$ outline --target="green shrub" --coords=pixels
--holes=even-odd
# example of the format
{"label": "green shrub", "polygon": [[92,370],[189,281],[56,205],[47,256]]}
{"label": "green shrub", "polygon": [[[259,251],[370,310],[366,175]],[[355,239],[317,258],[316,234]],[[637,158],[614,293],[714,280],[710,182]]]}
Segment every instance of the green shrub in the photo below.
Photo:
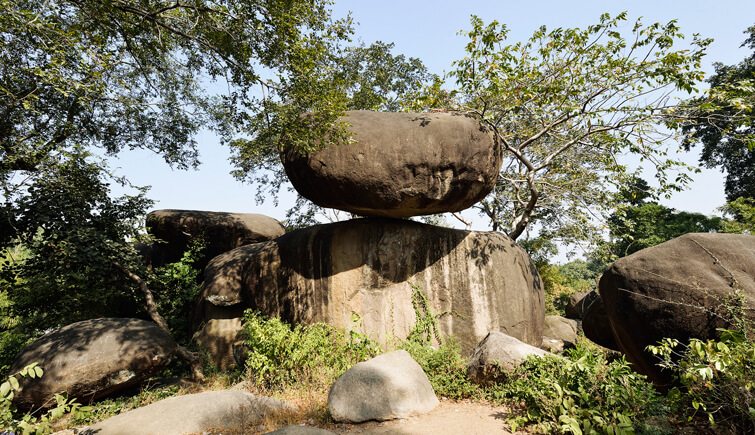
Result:
{"label": "green shrub", "polygon": [[458,400],[467,398],[480,397],[481,391],[479,387],[469,381],[466,371],[466,360],[462,357],[459,345],[453,340],[445,340],[437,349],[429,343],[415,340],[408,340],[400,344],[399,348],[407,351],[422,368],[428,377],[436,395]]}
{"label": "green shrub", "polygon": [[297,325],[294,328],[277,318],[267,318],[256,311],[246,310],[245,315],[242,336],[248,351],[246,366],[254,380],[257,384],[267,388],[281,388],[295,384],[328,386],[347,369],[357,363],[371,358],[379,353],[379,347],[362,333],[357,332],[360,322],[356,315],[352,316],[352,331],[345,332],[321,323],[308,326]]}
{"label": "green shrub", "polygon": [[651,416],[665,412],[664,400],[646,380],[644,376],[634,373],[623,358],[608,363],[601,353],[591,351],[579,344],[576,349],[567,351],[565,359],[553,356],[541,358],[531,357],[526,360],[512,372],[504,375],[499,383],[486,389],[488,399],[519,407],[519,412],[507,420],[514,430],[522,425],[535,425],[534,430],[547,433],[584,433],[623,434],[648,429],[646,422]]}
{"label": "green shrub", "polygon": [[63,394],[55,394],[56,406],[39,416],[28,414],[19,413],[12,404],[12,400],[19,387],[18,377],[40,378],[43,374],[43,370],[34,362],[19,372],[9,376],[6,381],[0,384],[0,425],[6,433],[15,433],[20,435],[37,434],[48,434],[53,432],[51,422],[62,417],[65,413],[70,413],[76,418],[82,418],[90,411],[91,407],[83,407],[74,400],[70,400]]}
{"label": "green shrub", "polygon": [[648,350],[660,357],[662,366],[673,371],[682,388],[673,388],[669,395],[679,409],[691,421],[699,411],[706,415],[711,426],[716,430],[734,433],[755,433],[755,342],[738,331],[720,330],[722,334],[720,340],[702,341],[694,338],[686,346],[673,339],[665,339],[657,346],[649,346]]}

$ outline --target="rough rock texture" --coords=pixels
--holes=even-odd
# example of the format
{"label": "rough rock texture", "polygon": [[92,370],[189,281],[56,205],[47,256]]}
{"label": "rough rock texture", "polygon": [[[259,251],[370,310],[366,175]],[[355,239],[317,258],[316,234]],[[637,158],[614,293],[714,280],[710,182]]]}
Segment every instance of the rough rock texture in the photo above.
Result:
{"label": "rough rock texture", "polygon": [[360,215],[394,217],[402,217],[464,210],[484,198],[493,189],[502,161],[501,151],[491,130],[469,115],[454,113],[423,113],[419,114],[360,111],[349,111],[342,120],[352,125],[348,129],[357,143],[330,146],[306,156],[290,151],[281,156],[287,174],[293,185],[301,195],[324,207],[336,208]]}
{"label": "rough rock texture", "polygon": [[590,292],[576,292],[571,295],[565,309],[565,317],[578,320],[583,319],[584,313],[592,302],[598,297],[598,293],[595,290]]}
{"label": "rough rock texture", "polygon": [[239,317],[226,319],[220,318],[208,320],[203,328],[193,336],[193,340],[202,348],[207,351],[213,363],[219,368],[223,370],[228,370],[236,367],[236,361],[233,354],[234,346],[239,340],[238,334],[242,327],[242,319]]}
{"label": "rough rock texture", "polygon": [[583,314],[582,325],[583,332],[588,339],[599,345],[612,350],[620,351],[620,350],[613,333],[607,311],[601,297],[596,292],[596,297]]}
{"label": "rough rock texture", "polygon": [[51,405],[54,393],[65,392],[83,402],[99,398],[139,383],[161,369],[169,362],[177,347],[171,335],[152,322],[135,319],[113,318],[103,318],[74,323],[46,335],[26,346],[14,360],[10,372],[14,373],[31,363],[36,362],[45,370],[41,379],[22,378],[21,387],[13,400],[16,405],[23,409]]}
{"label": "rough rock texture", "polygon": [[84,431],[82,435],[179,435],[195,433],[202,433],[211,428],[237,428],[268,413],[288,407],[286,403],[279,400],[234,390],[213,391],[173,397],[115,416],[94,425]]}
{"label": "rough rock texture", "polygon": [[654,364],[657,360],[645,350],[646,345],[655,344],[665,337],[674,338],[686,344],[691,337],[703,340],[717,338],[719,334],[716,329],[730,326],[727,320],[727,304],[731,305],[735,294],[742,295],[743,316],[755,320],[755,236],[732,234],[692,233],[643,250],[618,260],[602,276],[598,287],[618,345],[639,372],[647,374],[654,382],[663,383],[669,380]]}
{"label": "rough rock texture", "polygon": [[160,243],[151,247],[151,264],[155,267],[180,260],[184,252],[191,242],[204,237],[207,244],[204,253],[204,257],[196,266],[202,270],[209,260],[222,253],[241,246],[272,239],[284,234],[285,230],[277,220],[260,214],[249,214],[188,210],[157,210],[148,214],[146,220],[148,232],[157,238],[168,243]]}
{"label": "rough rock texture", "polygon": [[206,312],[213,305],[240,305],[258,310],[264,314],[278,316],[291,323],[306,324],[324,322],[339,328],[352,328],[352,313],[361,317],[363,331],[374,339],[382,340],[387,336],[405,338],[414,325],[416,317],[412,302],[416,285],[427,298],[430,310],[435,313],[448,313],[439,318],[440,335],[456,335],[463,350],[468,351],[491,330],[503,331],[527,343],[540,346],[544,313],[544,297],[541,281],[534,265],[525,252],[506,236],[496,232],[473,232],[443,228],[405,220],[369,218],[316,226],[292,232],[272,241],[242,247],[217,257],[209,263],[200,296],[204,303],[199,309]]}
{"label": "rough rock texture", "polygon": [[498,331],[491,331],[472,351],[467,361],[467,376],[473,383],[484,385],[493,381],[504,371],[511,371],[530,355],[544,356],[550,354],[541,349],[522,342],[513,337]]}
{"label": "rough rock texture", "polygon": [[405,350],[397,350],[358,364],[346,371],[331,387],[328,398],[328,408],[334,420],[340,422],[359,422],[371,420],[382,421],[424,414],[435,408],[439,402],[425,373]]}
{"label": "rough rock texture", "polygon": [[267,433],[270,435],[335,435],[335,433],[327,430],[313,427],[302,426],[296,425],[290,425],[275,431]]}
{"label": "rough rock texture", "polygon": [[579,326],[578,322],[572,319],[568,319],[561,316],[551,315],[545,317],[543,334],[548,337],[562,341],[573,345],[576,343]]}

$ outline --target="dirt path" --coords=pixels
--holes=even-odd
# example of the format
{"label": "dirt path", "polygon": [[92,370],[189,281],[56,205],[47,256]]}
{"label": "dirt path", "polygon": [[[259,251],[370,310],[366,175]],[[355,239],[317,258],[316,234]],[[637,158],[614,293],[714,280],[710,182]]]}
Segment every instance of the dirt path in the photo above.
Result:
{"label": "dirt path", "polygon": [[408,435],[430,435],[453,434],[471,435],[494,434],[512,434],[505,420],[507,411],[504,407],[478,403],[469,403],[444,400],[434,410],[427,414],[407,419],[384,422],[368,422],[360,424],[333,426],[326,429],[339,434],[385,434]]}

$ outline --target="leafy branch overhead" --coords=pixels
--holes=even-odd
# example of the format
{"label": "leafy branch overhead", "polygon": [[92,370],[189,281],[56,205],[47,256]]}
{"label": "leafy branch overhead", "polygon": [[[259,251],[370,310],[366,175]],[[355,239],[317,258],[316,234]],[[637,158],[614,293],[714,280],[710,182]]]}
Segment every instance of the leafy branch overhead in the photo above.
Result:
{"label": "leafy branch overhead", "polygon": [[545,232],[568,241],[596,239],[600,233],[592,218],[610,206],[610,185],[621,186],[630,176],[630,169],[621,159],[622,155],[633,154],[656,167],[662,193],[679,189],[690,177],[684,172],[675,173],[677,169],[688,169],[684,163],[669,156],[669,149],[675,139],[674,134],[663,128],[665,122],[681,113],[674,95],[677,91],[694,92],[702,77],[701,60],[711,40],[693,36],[687,49],[675,48],[684,38],[675,23],[644,25],[638,20],[631,29],[631,35],[622,34],[626,12],[613,17],[604,14],[599,23],[584,30],[560,28],[550,31],[541,26],[528,41],[506,45],[507,27],[495,21],[487,25],[478,17],[471,18],[472,30],[462,33],[469,38],[464,58],[455,62],[455,69],[450,74],[458,87],[452,91],[436,92],[440,98],[425,98],[426,104],[439,104],[449,109],[475,113],[495,130],[506,156],[497,187],[478,207],[496,229],[504,229],[514,238],[521,236],[533,222],[538,222]]}

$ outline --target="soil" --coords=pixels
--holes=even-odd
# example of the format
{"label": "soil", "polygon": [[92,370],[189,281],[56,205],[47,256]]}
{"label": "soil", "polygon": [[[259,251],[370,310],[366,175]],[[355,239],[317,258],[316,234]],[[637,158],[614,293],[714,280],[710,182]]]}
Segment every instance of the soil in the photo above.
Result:
{"label": "soil", "polygon": [[[408,435],[430,435],[453,434],[474,435],[481,434],[513,434],[505,420],[509,412],[505,407],[475,402],[460,402],[448,400],[442,400],[439,405],[431,412],[420,416],[405,419],[382,422],[367,422],[359,424],[342,424],[324,428],[339,434],[385,434]],[[520,434],[525,432],[515,432]]]}

